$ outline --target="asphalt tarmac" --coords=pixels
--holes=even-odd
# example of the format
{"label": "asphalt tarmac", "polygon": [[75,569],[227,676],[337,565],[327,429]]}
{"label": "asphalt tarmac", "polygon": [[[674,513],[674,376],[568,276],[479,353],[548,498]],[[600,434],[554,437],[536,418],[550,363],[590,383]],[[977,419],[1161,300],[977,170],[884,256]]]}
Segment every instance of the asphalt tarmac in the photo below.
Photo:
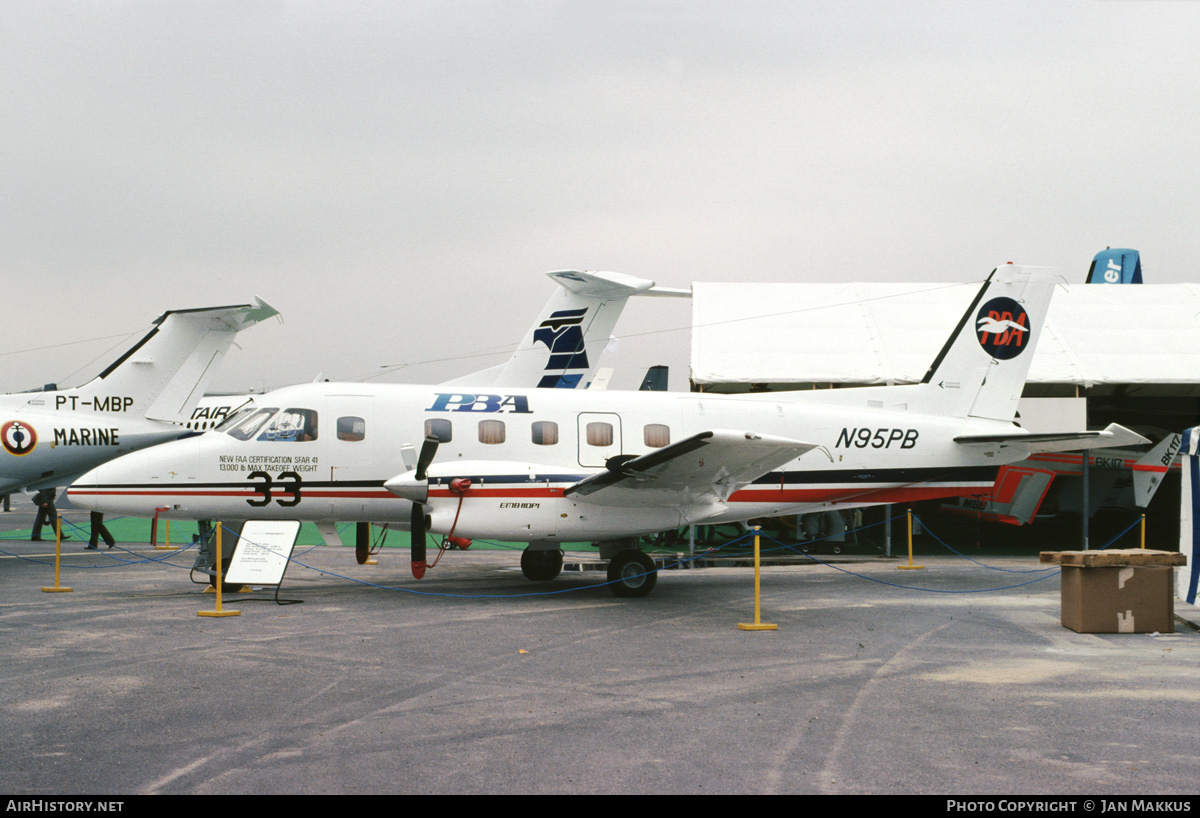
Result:
{"label": "asphalt tarmac", "polygon": [[[348,793],[661,793],[1192,794],[1200,761],[1200,637],[1189,609],[1172,634],[1086,635],[1060,627],[1058,575],[1030,557],[922,557],[924,571],[897,571],[899,561],[867,557],[765,568],[762,578],[762,621],[779,625],[776,631],[741,631],[736,625],[753,621],[753,571],[740,566],[664,571],[650,597],[618,600],[603,586],[603,572],[566,572],[555,582],[534,584],[521,577],[515,552],[451,553],[422,581],[412,580],[404,551],[386,551],[376,566],[358,566],[351,548],[314,547],[296,555],[280,595],[304,604],[276,605],[269,590],[226,596],[223,605],[241,616],[207,619],[216,597],[189,581],[190,551],[165,558],[144,543],[85,553],[78,538],[65,543],[62,581],[73,593],[43,593],[53,582],[53,542],[0,541],[0,643],[4,736],[0,751],[0,792],[11,794]],[[21,500],[18,513],[0,514],[0,532],[29,527],[32,514]]]}

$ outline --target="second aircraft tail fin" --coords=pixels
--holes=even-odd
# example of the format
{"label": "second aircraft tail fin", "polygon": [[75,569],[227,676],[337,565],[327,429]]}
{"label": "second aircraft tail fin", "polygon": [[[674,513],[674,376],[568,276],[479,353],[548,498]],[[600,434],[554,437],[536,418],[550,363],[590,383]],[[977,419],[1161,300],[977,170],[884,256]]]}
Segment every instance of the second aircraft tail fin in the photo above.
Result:
{"label": "second aircraft tail fin", "polygon": [[1013,420],[1055,286],[1054,278],[1043,268],[1026,268],[1007,264],[994,270],[977,294],[923,379],[923,407],[929,411],[961,417],[974,417],[1009,421]]}
{"label": "second aircraft tail fin", "polygon": [[279,313],[259,298],[256,304],[166,312],[156,320],[152,330],[93,380],[73,390],[76,403],[91,407],[95,412],[112,411],[141,414],[150,419],[184,423],[211,380],[216,365],[225,354],[239,331]]}
{"label": "second aircraft tail fin", "polygon": [[1133,474],[1134,498],[1138,507],[1146,508],[1157,491],[1180,449],[1182,442],[1182,434],[1168,434],[1148,452],[1136,461],[1132,466]]}
{"label": "second aircraft tail fin", "polygon": [[1142,284],[1142,273],[1139,253],[1136,249],[1109,248],[1096,254],[1090,266],[1086,283]]}

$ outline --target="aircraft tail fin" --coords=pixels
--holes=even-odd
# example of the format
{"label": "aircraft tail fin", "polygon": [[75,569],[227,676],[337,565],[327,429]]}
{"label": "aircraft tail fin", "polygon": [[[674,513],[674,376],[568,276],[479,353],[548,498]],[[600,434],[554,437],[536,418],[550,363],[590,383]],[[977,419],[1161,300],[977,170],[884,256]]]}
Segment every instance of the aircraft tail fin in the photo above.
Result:
{"label": "aircraft tail fin", "polygon": [[517,349],[505,364],[449,381],[443,385],[489,385],[511,387],[586,388],[595,376],[598,360],[629,297],[633,296],[690,297],[690,290],[660,288],[652,281],[611,272],[555,271],[548,274],[559,286],[523,338]]}
{"label": "aircraft tail fin", "polygon": [[1143,508],[1147,507],[1161,484],[1182,444],[1182,434],[1170,434],[1165,437],[1132,465],[1133,475],[1134,495],[1137,506]]}
{"label": "aircraft tail fin", "polygon": [[1099,283],[1120,284],[1142,284],[1142,274],[1139,251],[1130,249],[1109,248],[1096,254],[1091,264],[1086,281],[1089,284]]}
{"label": "aircraft tail fin", "polygon": [[639,391],[667,391],[668,387],[669,369],[666,365],[654,365],[648,369],[639,388]]}
{"label": "aircraft tail fin", "polygon": [[73,390],[75,401],[98,412],[115,411],[127,414],[141,414],[150,419],[172,422],[185,422],[211,380],[217,363],[223,358],[238,332],[279,313],[262,299],[256,298],[256,304],[225,307],[169,311],[156,319],[154,328],[93,380]]}
{"label": "aircraft tail fin", "polygon": [[1007,264],[994,270],[977,294],[923,379],[924,405],[928,411],[960,417],[974,417],[1010,421],[1014,419],[1036,344],[1040,336],[1055,284],[1054,277],[1043,268],[1022,267]]}

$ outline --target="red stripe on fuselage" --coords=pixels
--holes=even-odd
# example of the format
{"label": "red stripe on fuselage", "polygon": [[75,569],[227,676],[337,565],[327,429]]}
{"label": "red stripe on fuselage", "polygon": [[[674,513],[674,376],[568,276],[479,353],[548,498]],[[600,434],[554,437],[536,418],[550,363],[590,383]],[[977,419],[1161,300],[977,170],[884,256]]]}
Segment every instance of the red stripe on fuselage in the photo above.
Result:
{"label": "red stripe on fuselage", "polygon": [[502,498],[511,497],[539,497],[546,498],[563,496],[564,488],[512,488],[478,489],[474,488],[468,489],[462,496],[447,489],[431,489],[428,497],[456,498],[460,496],[471,498],[498,497]]}
{"label": "red stripe on fuselage", "polygon": [[[866,485],[815,487],[799,489],[749,488],[734,492],[728,500],[732,503],[817,503],[846,501],[882,503],[899,503],[975,494],[988,491],[994,484],[978,482],[955,485],[898,485],[873,487]],[[81,497],[119,496],[132,497],[221,497],[248,499],[261,496],[261,492],[249,488],[225,489],[164,489],[72,489],[70,495]],[[561,498],[566,487],[506,488],[470,488],[462,496],[466,498]],[[355,490],[301,489],[301,498],[344,499],[399,499],[386,490]],[[447,489],[431,489],[429,498],[456,498],[460,496]],[[290,493],[285,489],[277,489],[282,497]]]}
{"label": "red stripe on fuselage", "polygon": [[[96,497],[105,496],[153,497],[159,496],[180,497],[216,497],[249,498],[260,497],[262,492],[239,488],[230,490],[171,489],[120,490],[71,489],[67,496],[83,497],[90,496]],[[400,499],[387,490],[350,490],[346,491],[301,489],[301,493],[304,498],[389,499]],[[288,490],[274,487],[271,492],[283,495],[291,494]]]}
{"label": "red stripe on fuselage", "polygon": [[864,486],[778,490],[746,489],[735,492],[729,498],[729,503],[806,503],[841,502],[900,503],[959,496],[968,496],[989,490],[993,483],[971,483],[957,486],[935,485],[907,485],[872,488]]}

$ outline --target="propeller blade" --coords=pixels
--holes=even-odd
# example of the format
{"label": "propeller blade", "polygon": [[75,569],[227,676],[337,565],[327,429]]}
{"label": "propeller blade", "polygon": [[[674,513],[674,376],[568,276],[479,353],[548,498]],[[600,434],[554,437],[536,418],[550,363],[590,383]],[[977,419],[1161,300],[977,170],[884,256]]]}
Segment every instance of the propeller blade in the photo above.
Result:
{"label": "propeller blade", "polygon": [[425,522],[425,506],[421,503],[413,502],[412,507],[410,531],[411,543],[411,565],[413,576],[417,579],[421,579],[425,575],[427,566],[426,557],[427,532]]}
{"label": "propeller blade", "polygon": [[417,480],[425,480],[427,477],[427,471],[430,464],[436,454],[440,441],[436,436],[429,435],[425,440],[422,446],[417,463],[416,472],[415,476]]}

